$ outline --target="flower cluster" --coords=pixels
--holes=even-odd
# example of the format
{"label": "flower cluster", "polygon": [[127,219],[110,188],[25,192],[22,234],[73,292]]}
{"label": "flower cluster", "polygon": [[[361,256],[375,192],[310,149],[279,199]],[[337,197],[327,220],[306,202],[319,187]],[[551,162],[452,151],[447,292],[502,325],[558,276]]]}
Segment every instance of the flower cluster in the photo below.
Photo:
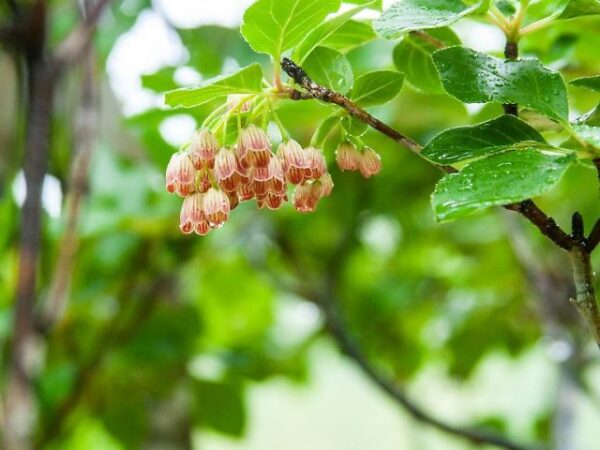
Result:
{"label": "flower cluster", "polygon": [[220,228],[228,218],[230,213],[240,202],[256,199],[259,208],[278,209],[287,199],[288,184],[294,185],[293,202],[295,209],[301,212],[311,212],[315,210],[319,199],[331,195],[333,184],[323,153],[315,147],[302,148],[294,139],[283,140],[274,154],[267,133],[253,124],[240,131],[237,143],[232,147],[220,147],[216,137],[207,129],[196,131],[188,147],[172,155],[166,171],[166,190],[184,198],[180,219],[180,230],[186,234],[194,232],[200,235],[206,235],[213,229]]}
{"label": "flower cluster", "polygon": [[368,147],[363,147],[360,151],[355,145],[348,141],[341,144],[336,151],[336,161],[341,171],[359,171],[366,178],[378,173],[381,168],[381,158],[374,150]]}

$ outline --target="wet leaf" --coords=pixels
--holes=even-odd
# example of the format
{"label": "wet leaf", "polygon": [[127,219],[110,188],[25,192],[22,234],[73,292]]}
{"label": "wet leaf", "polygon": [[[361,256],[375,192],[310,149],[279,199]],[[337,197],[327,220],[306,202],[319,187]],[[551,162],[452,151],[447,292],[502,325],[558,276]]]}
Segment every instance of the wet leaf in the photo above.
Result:
{"label": "wet leaf", "polygon": [[[420,37],[407,34],[398,45],[394,48],[393,57],[395,66],[401,71],[405,73],[408,82],[415,87],[425,92],[436,93],[443,93],[444,91],[438,72],[434,64],[432,57],[433,52],[440,48]],[[440,28],[438,29],[423,30],[428,34],[449,46],[456,45],[460,45],[460,40],[452,30],[448,28]]]}
{"label": "wet leaf", "polygon": [[507,204],[520,201],[543,194],[555,186],[575,158],[570,154],[532,149],[527,149],[507,152],[472,162],[458,173],[448,175],[439,181],[432,196],[432,203],[437,220],[442,221],[455,219],[490,206]]}
{"label": "wet leaf", "polygon": [[481,0],[471,5],[459,0],[403,0],[396,3],[383,13],[380,19],[376,20],[373,24],[375,31],[381,36],[388,39],[394,39],[399,37],[407,31],[441,27],[449,25],[468,15],[487,9],[490,0]]}
{"label": "wet leaf", "polygon": [[561,75],[546,68],[536,59],[527,59],[511,61],[489,56],[464,47],[457,46],[437,51],[432,56],[440,74],[444,87],[448,93],[467,103],[497,102],[504,103],[515,103],[531,108],[560,122],[566,122],[568,118],[568,104],[566,87]]}
{"label": "wet leaf", "polygon": [[310,77],[316,82],[338,92],[347,93],[353,85],[353,75],[351,66],[346,57],[338,51],[324,47],[317,47],[304,62],[304,68]]}
{"label": "wet leaf", "polygon": [[439,164],[450,164],[462,161],[491,155],[513,149],[518,145],[522,146],[537,143],[548,146],[545,140],[538,132],[523,121],[514,116],[505,115],[498,118],[472,126],[454,128],[443,132],[434,137],[423,149],[422,155],[430,160]]}
{"label": "wet leaf", "polygon": [[377,38],[376,34],[368,23],[351,20],[343,25],[326,39],[323,42],[323,46],[346,52],[354,48],[364,44]]}

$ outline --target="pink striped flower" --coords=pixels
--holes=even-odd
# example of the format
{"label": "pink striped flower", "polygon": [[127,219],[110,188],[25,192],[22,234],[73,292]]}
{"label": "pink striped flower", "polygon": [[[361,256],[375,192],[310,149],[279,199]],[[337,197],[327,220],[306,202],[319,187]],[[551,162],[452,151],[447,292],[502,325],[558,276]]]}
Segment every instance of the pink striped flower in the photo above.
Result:
{"label": "pink striped flower", "polygon": [[295,190],[293,201],[295,209],[300,212],[312,212],[316,210],[317,204],[320,199],[331,194],[333,187],[333,182],[329,173],[324,173],[319,179],[306,181],[302,185],[298,185]]}
{"label": "pink striped flower", "polygon": [[213,228],[221,228],[228,218],[230,210],[230,205],[228,197],[223,191],[212,188],[205,194],[203,205],[204,214],[209,224]]}
{"label": "pink striped flower", "polygon": [[192,139],[189,147],[187,151],[190,156],[194,166],[198,170],[204,167],[212,168],[214,164],[214,159],[215,155],[218,150],[218,143],[216,137],[207,129],[202,129],[195,132]]}
{"label": "pink striped flower", "polygon": [[195,191],[195,170],[192,162],[190,158],[187,154],[178,152],[172,155],[166,170],[166,190],[171,193],[176,193],[180,196],[184,197],[189,195]]}
{"label": "pink striped flower", "polygon": [[360,153],[358,161],[358,167],[362,175],[366,178],[378,173],[381,169],[381,159],[379,155],[372,149],[368,147],[364,147]]}
{"label": "pink striped flower", "polygon": [[180,229],[185,234],[190,234],[195,230],[198,224],[206,221],[203,209],[204,194],[196,193],[184,198],[180,215]]}
{"label": "pink striped flower", "polygon": [[255,167],[265,167],[268,165],[272,155],[270,142],[266,133],[261,129],[254,125],[250,125],[243,130],[242,130],[238,139],[238,144],[240,156],[240,161],[244,167],[246,163]]}
{"label": "pink striped flower", "polygon": [[233,151],[227,148],[222,148],[218,153],[215,159],[215,164],[214,171],[215,177],[220,187],[227,192],[235,192],[239,185],[247,181],[245,176],[243,174],[244,171],[239,164]]}
{"label": "pink striped flower", "polygon": [[360,155],[356,147],[350,142],[346,141],[339,145],[336,151],[336,161],[340,170],[344,171],[348,170],[350,171],[354,171],[358,170],[359,162]]}
{"label": "pink striped flower", "polygon": [[307,147],[306,151],[308,155],[309,166],[311,170],[310,179],[316,180],[322,176],[327,170],[327,165],[324,157],[322,151],[314,147]]}

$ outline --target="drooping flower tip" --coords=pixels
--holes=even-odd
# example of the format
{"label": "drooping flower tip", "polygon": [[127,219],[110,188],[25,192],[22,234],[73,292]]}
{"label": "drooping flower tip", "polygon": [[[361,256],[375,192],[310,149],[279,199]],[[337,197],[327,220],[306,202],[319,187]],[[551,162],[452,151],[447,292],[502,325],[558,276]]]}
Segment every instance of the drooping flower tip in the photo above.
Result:
{"label": "drooping flower tip", "polygon": [[381,170],[381,158],[379,154],[375,152],[372,148],[368,147],[364,147],[361,151],[359,156],[358,163],[358,167],[361,174],[366,178],[376,174]]}
{"label": "drooping flower tip", "polygon": [[255,167],[267,167],[272,156],[271,145],[268,136],[263,130],[254,125],[250,125],[241,131],[238,140],[238,158],[244,167],[252,166]]}
{"label": "drooping flower tip", "polygon": [[360,154],[355,146],[350,142],[346,141],[341,144],[336,150],[336,161],[339,168],[343,171],[354,171],[358,170],[358,163],[360,156]]}
{"label": "drooping flower tip", "polygon": [[[204,195],[200,193],[195,193],[185,198],[182,205],[180,216],[180,229],[185,234],[189,234],[203,227],[205,223],[208,225],[204,212]],[[203,234],[209,233],[207,232]]]}
{"label": "drooping flower tip", "polygon": [[213,168],[215,155],[219,148],[217,138],[207,129],[204,128],[196,131],[193,136],[187,151],[189,154],[195,168],[199,170],[204,167]]}
{"label": "drooping flower tip", "polygon": [[170,193],[176,193],[180,196],[184,197],[192,194],[195,190],[195,170],[192,162],[190,158],[187,154],[178,152],[172,155],[166,170],[166,190]]}
{"label": "drooping flower tip", "polygon": [[212,188],[207,191],[205,195],[203,204],[204,214],[209,224],[213,228],[221,228],[228,218],[230,210],[230,205],[228,196],[223,191]]}

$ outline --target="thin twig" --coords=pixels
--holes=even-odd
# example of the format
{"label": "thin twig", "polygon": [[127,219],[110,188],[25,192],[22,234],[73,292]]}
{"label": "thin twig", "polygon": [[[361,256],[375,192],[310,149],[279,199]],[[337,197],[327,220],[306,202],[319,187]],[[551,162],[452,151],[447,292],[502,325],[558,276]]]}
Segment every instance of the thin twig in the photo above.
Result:
{"label": "thin twig", "polygon": [[98,0],[96,4],[92,6],[83,21],[63,40],[54,53],[54,66],[57,71],[62,71],[65,65],[71,64],[75,61],[83,54],[84,50],[90,43],[94,34],[97,24],[104,10],[112,0]]}
{"label": "thin twig", "polygon": [[345,327],[335,306],[331,291],[329,293],[330,297],[329,301],[321,302],[329,331],[344,353],[354,361],[373,382],[397,402],[416,420],[442,431],[479,445],[485,444],[511,450],[524,450],[528,447],[515,443],[504,437],[471,428],[455,426],[447,423],[427,413],[411,400],[405,391],[396,383],[381,373],[362,352],[350,335]]}
{"label": "thin twig", "polygon": [[[337,305],[340,303],[335,294],[336,286],[339,281],[343,266],[340,262],[346,260],[351,249],[357,226],[357,220],[347,226],[346,232],[342,235],[336,249],[328,258],[328,273],[324,275],[324,281],[320,283],[316,282],[306,270],[306,266],[299,259],[294,247],[287,236],[282,234],[277,234],[277,241],[288,262],[296,273],[297,280],[302,280],[296,291],[300,295],[317,304],[322,311],[326,322],[326,327],[344,354],[355,362],[374,384],[387,394],[413,417],[417,421],[459,438],[464,439],[472,443],[492,445],[500,448],[516,450],[526,450],[528,447],[513,442],[502,436],[468,427],[454,426],[433,416],[412,401],[402,386],[378,370],[362,351],[349,332]],[[323,286],[320,289],[314,286]]]}
{"label": "thin twig", "polygon": [[[302,68],[288,58],[283,58],[282,63],[282,68],[305,92],[294,90],[290,92],[290,99],[297,100],[311,98],[338,105],[344,109],[351,115],[361,121],[419,155],[423,147],[417,142],[408,137],[376,118],[343,95],[320,85],[313,81]],[[540,209],[531,199],[522,202],[504,205],[506,209],[520,213],[539,229],[543,235],[550,239],[561,248],[568,251],[573,247],[574,242],[570,235],[563,231],[557,223]],[[435,165],[447,174],[457,171],[450,166]]]}
{"label": "thin twig", "polygon": [[81,101],[75,124],[75,151],[71,169],[69,190],[66,201],[65,226],[59,246],[58,256],[48,295],[44,307],[43,316],[40,324],[44,330],[48,330],[59,320],[65,309],[74,261],[78,245],[77,231],[82,200],[87,192],[88,176],[88,170],[94,147],[94,140],[98,117],[97,111],[96,84],[94,77],[95,65],[95,59],[92,49],[88,46],[83,61],[83,77],[81,87]]}

